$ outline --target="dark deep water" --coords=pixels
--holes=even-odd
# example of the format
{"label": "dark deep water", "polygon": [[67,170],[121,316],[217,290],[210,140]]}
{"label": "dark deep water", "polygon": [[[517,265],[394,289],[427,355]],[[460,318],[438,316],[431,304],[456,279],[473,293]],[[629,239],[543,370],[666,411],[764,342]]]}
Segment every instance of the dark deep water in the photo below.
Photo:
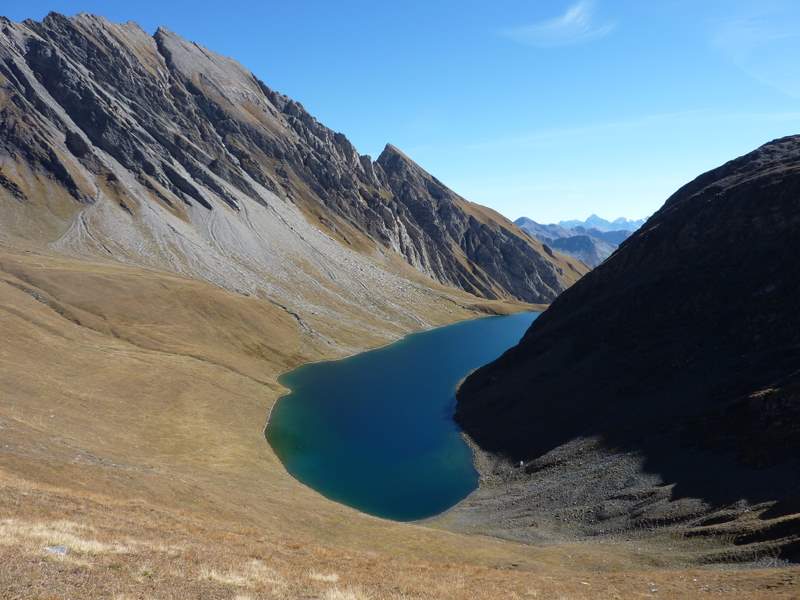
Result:
{"label": "dark deep water", "polygon": [[456,384],[472,370],[493,360],[518,341],[539,313],[527,313],[471,320],[412,335],[383,348],[365,352],[343,360],[305,365],[280,377],[281,383],[292,390],[275,404],[266,432],[267,439],[291,475],[329,498],[374,515],[400,521],[416,520],[438,514],[457,503],[477,487],[478,480],[470,451],[453,420]]}

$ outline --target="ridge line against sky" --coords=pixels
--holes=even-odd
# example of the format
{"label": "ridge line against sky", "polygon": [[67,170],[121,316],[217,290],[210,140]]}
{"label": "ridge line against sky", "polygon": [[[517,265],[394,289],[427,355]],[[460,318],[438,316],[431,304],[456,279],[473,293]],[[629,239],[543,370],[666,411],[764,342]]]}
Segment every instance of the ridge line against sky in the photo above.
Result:
{"label": "ridge line against sky", "polygon": [[800,62],[800,4],[791,0],[710,0],[700,3],[681,0],[653,3],[619,0],[545,1],[530,3],[498,0],[490,6],[478,0],[407,3],[377,6],[364,0],[250,3],[240,0],[200,7],[187,0],[166,3],[147,0],[128,5],[90,0],[6,0],[0,13],[14,20],[41,19],[50,11],[96,13],[118,22],[134,20],[150,33],[161,25],[216,52],[235,58],[271,87],[299,101],[323,123],[347,135],[360,152],[376,156],[390,141],[462,196],[495,208],[512,219],[524,215],[543,223],[591,215],[637,218],[652,214],[672,192],[695,176],[770,140],[800,131]]}

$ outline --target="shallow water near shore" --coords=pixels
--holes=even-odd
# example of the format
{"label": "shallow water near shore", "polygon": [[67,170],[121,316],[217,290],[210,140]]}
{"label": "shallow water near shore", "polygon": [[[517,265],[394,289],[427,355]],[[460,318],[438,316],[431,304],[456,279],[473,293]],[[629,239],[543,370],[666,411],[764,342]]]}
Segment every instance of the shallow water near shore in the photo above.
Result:
{"label": "shallow water near shore", "polygon": [[522,313],[513,315],[470,320],[408,336],[387,346],[340,360],[305,365],[282,376],[279,381],[292,391],[274,406],[265,436],[291,475],[331,499],[377,516],[400,521],[418,520],[441,513],[463,499],[478,486],[478,476],[472,462],[472,454],[453,419],[456,384],[472,370],[490,362],[518,341],[539,313]]}

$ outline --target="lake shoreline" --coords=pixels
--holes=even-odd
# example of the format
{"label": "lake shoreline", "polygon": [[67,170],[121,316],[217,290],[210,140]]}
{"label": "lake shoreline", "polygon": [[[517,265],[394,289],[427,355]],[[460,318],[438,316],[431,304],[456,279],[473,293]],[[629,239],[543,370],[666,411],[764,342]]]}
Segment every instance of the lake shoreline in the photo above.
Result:
{"label": "lake shoreline", "polygon": [[[479,485],[480,474],[473,452],[453,418],[455,391],[462,378],[514,345],[540,313],[536,310],[526,310],[507,315],[488,315],[415,331],[386,344],[334,359],[305,363],[280,375],[277,380],[285,390],[270,408],[263,430],[264,436],[290,476],[336,503],[345,504],[365,514],[397,522],[421,523],[439,516],[468,497]],[[286,379],[293,373],[304,380],[301,388]],[[288,398],[296,394],[303,404],[286,405]],[[276,420],[276,410],[284,411]]]}
{"label": "lake shoreline", "polygon": [[[540,304],[524,304],[503,302],[500,306],[506,308],[505,312],[497,311],[493,306],[477,304],[472,308],[476,311],[475,316],[437,325],[430,325],[420,329],[408,332],[397,338],[382,344],[370,347],[335,358],[323,359],[304,362],[279,373],[274,381],[280,386],[285,388],[280,380],[286,375],[299,368],[310,365],[341,361],[368,352],[379,350],[417,334],[431,331],[460,323],[501,316],[508,316],[516,314],[532,312],[543,313],[550,305]],[[289,395],[291,390],[287,393],[282,393],[269,408],[264,425],[261,432],[265,436],[270,423],[270,418],[275,407],[285,396]],[[459,387],[467,375],[458,383]]]}

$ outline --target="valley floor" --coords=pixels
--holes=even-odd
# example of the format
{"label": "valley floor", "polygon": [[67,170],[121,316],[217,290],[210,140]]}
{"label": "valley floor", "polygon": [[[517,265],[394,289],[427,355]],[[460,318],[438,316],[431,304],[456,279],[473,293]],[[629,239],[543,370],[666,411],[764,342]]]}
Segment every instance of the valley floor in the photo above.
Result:
{"label": "valley floor", "polygon": [[[340,356],[358,343],[364,348],[382,344],[424,324],[366,322],[361,330],[329,328],[324,338],[302,330],[293,314],[266,300],[229,293],[205,283],[145,269],[0,249],[0,598],[322,598],[332,600],[407,598],[608,598],[666,597],[789,598],[799,595],[800,571],[788,568],[742,570],[686,567],[661,546],[622,542],[524,544],[445,530],[439,524],[398,524],[373,518],[326,500],[289,477],[263,437],[266,414],[282,392],[277,375],[304,362]],[[413,309],[432,327],[487,312],[519,309],[495,304],[474,306],[474,298],[444,290],[421,301]]]}

